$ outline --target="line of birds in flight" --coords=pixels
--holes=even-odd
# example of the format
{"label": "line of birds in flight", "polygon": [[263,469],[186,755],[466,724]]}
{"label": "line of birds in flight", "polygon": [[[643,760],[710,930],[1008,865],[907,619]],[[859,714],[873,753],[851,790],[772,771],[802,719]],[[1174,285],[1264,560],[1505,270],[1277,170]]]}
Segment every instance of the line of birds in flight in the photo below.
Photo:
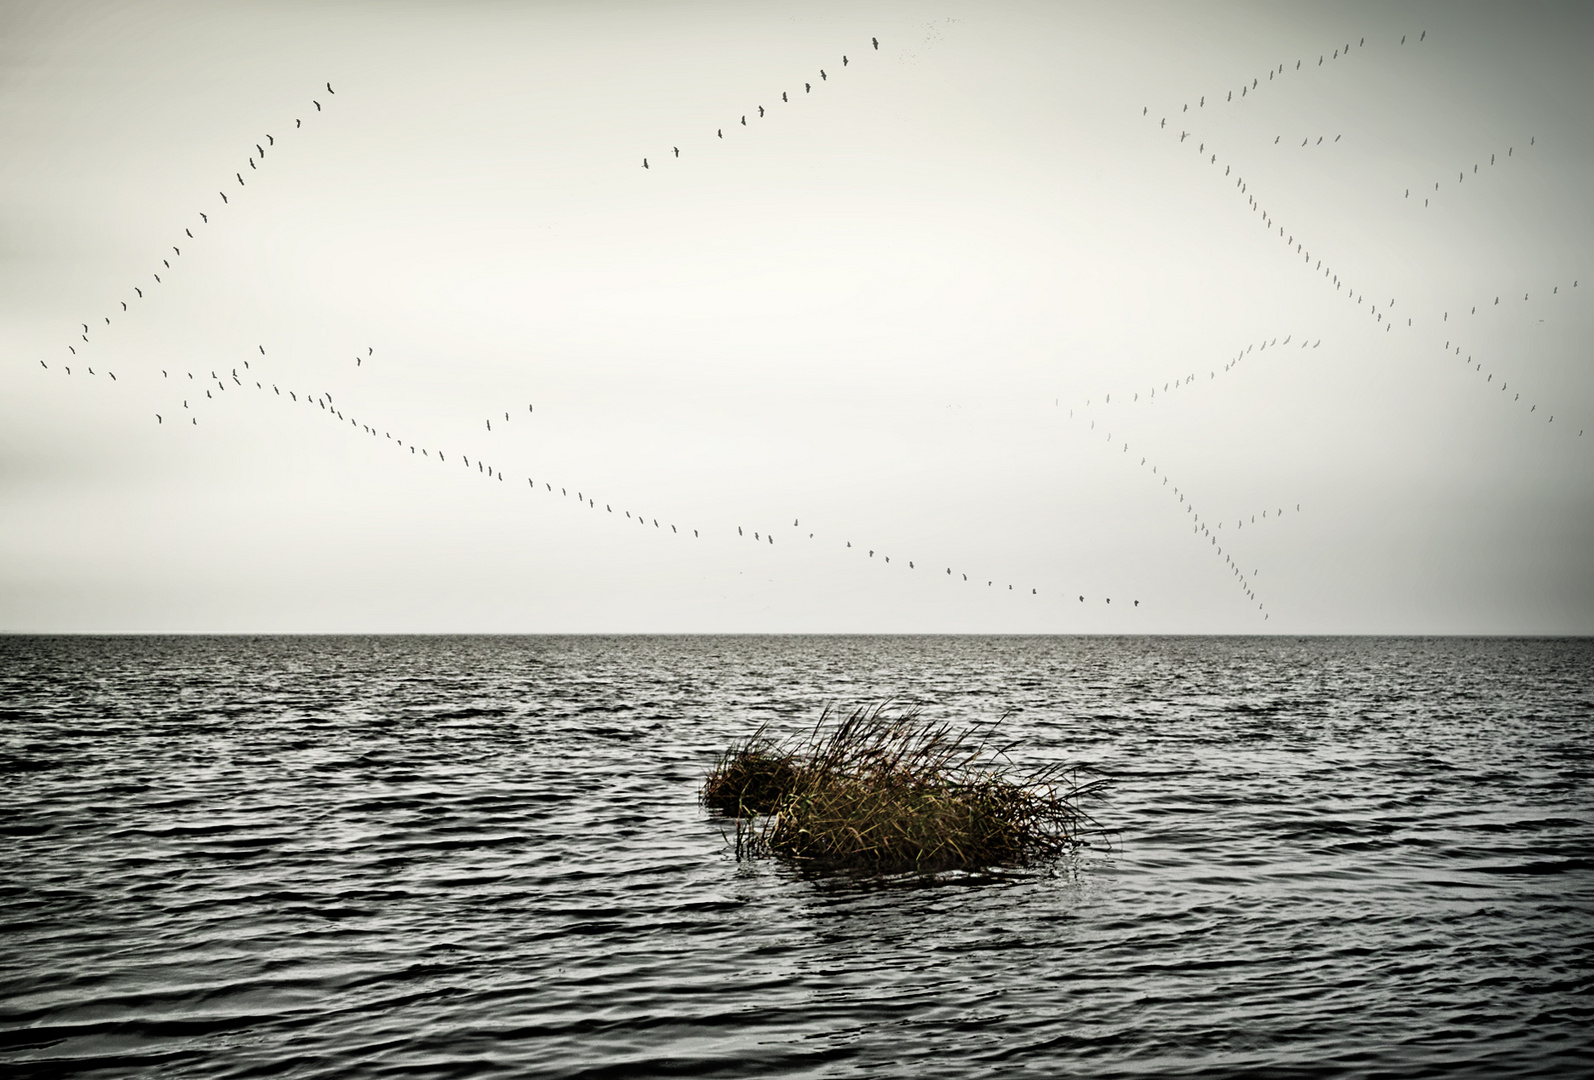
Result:
{"label": "line of birds in flight", "polygon": [[[766,108],[760,103],[756,108],[756,119],[766,118]],[[817,69],[821,83],[828,82],[828,72],[824,69]],[[651,169],[649,157],[644,155],[641,160],[641,169]],[[671,146],[671,153],[674,159],[679,159],[681,154],[679,146]],[[740,126],[747,127],[749,114],[745,113],[739,117]],[[874,52],[879,50],[879,39],[871,36],[871,45]],[[842,54],[841,59],[843,68],[848,67],[851,61],[848,55]],[[813,83],[804,81],[804,94],[812,93]],[[781,103],[789,103],[788,91],[782,90],[780,97]],[[725,138],[723,126],[716,129],[716,137],[721,140]]]}
{"label": "line of birds in flight", "polygon": [[[327,391],[301,393],[295,388],[283,389],[276,382],[267,387],[264,381],[251,378],[257,390],[289,403],[318,407],[329,419],[335,419],[341,426],[344,421],[373,438],[384,438],[401,450],[408,449],[409,455],[448,464],[447,452],[430,446],[423,447],[364,422],[341,411],[332,393]],[[660,520],[622,506],[619,514],[645,528],[649,523],[661,532],[667,527],[672,535],[683,535],[688,527]],[[775,545],[775,532],[764,528],[753,529],[737,524],[737,536],[757,544]],[[882,566],[892,564],[891,556],[878,549],[844,539],[841,550],[855,550],[871,561],[879,556]],[[489,479],[505,480],[502,468],[488,463],[479,456],[474,464],[475,471]],[[598,510],[600,501],[595,493],[579,488],[575,492],[576,501],[594,511]],[[977,585],[980,575],[956,570],[949,565],[944,567],[944,576]],[[210,374],[218,391],[225,393],[227,389],[224,378],[213,369]],[[228,376],[238,388],[248,388],[234,366]],[[456,452],[465,468],[470,469],[473,464],[468,453]],[[899,560],[898,566],[905,561],[908,571],[918,571],[917,559]],[[570,485],[557,486],[561,498],[570,498]],[[557,488],[551,482],[543,480],[544,493],[551,495]],[[613,502],[603,502],[602,510],[609,514],[616,514]],[[527,475],[529,489],[536,493],[538,480]],[[247,377],[256,374],[246,359],[243,363]],[[1022,592],[1017,585],[1005,582],[1007,592]],[[1043,596],[1038,586],[1031,586],[1029,596]],[[700,528],[690,528],[693,538],[702,538]],[[214,393],[206,387],[206,400],[217,401]],[[999,582],[994,578],[987,578],[987,588],[993,588]],[[257,347],[260,358],[267,355],[264,345]],[[809,531],[807,540],[818,540],[818,533]],[[800,530],[800,518],[794,518],[792,528]],[[1139,608],[1141,601],[1135,599],[1130,601],[1131,608]],[[1088,602],[1084,594],[1077,594],[1078,603]],[[1111,605],[1113,599],[1104,596],[1104,604]],[[185,398],[181,407],[192,409]],[[158,424],[163,424],[163,416],[156,414]],[[191,425],[197,426],[197,417],[191,417]],[[503,419],[508,423],[511,414],[506,412]],[[533,406],[528,403],[528,413],[533,412]],[[163,378],[169,377],[169,372],[162,371]],[[189,371],[188,378],[193,380],[195,376]],[[492,430],[490,420],[486,430]]]}
{"label": "line of birds in flight", "polygon": [[[1286,335],[1281,344],[1276,335],[1271,340],[1265,339],[1259,343],[1253,343],[1240,350],[1234,359],[1225,362],[1222,367],[1223,374],[1229,372],[1253,351],[1264,351],[1271,346],[1281,348],[1288,346],[1294,335]],[[1164,381],[1162,387],[1165,399],[1171,391],[1197,383],[1197,374],[1192,373]],[[1137,390],[1130,392],[1126,402],[1124,392],[1119,392],[1120,405],[1142,403],[1142,394]],[[1144,400],[1146,404],[1155,403],[1157,388],[1154,383],[1145,394]],[[1321,344],[1321,338],[1314,342],[1303,339],[1299,345],[1300,349],[1318,348]],[[1087,408],[1092,407],[1093,398],[1086,398],[1081,406],[1071,407],[1070,414],[1072,418],[1074,408],[1080,407]],[[1103,398],[1103,404],[1112,405],[1112,393],[1106,393]],[[1209,381],[1216,379],[1219,372],[1216,368],[1209,370]]]}
{"label": "line of birds in flight", "polygon": [[[1464,168],[1458,171],[1457,185],[1463,184],[1468,174]],[[1488,166],[1492,168],[1497,163],[1498,151],[1490,152]],[[1514,159],[1514,144],[1507,148],[1504,158],[1508,160]],[[1472,175],[1478,175],[1482,162],[1473,162]],[[1536,135],[1530,135],[1529,148],[1536,146]],[[1430,204],[1430,197],[1426,196],[1422,199],[1424,208],[1428,208]],[[1408,201],[1411,197],[1411,188],[1406,187],[1404,197]],[[1434,190],[1437,194],[1441,187],[1441,181],[1434,181]]]}
{"label": "line of birds in flight", "polygon": [[[246,155],[247,165],[252,171],[257,171],[264,162],[268,149],[275,146],[276,140],[272,134],[265,133],[265,144],[257,142],[253,145],[257,155]],[[89,323],[82,323],[81,339],[87,346],[91,329]],[[180,258],[182,254],[181,243],[171,244],[172,258]],[[135,303],[144,298],[143,289],[135,284],[133,288]],[[234,174],[239,187],[247,187],[240,167]],[[186,240],[198,240],[190,226],[185,226],[183,232]],[[207,213],[198,211],[201,228],[209,224],[210,219]],[[222,203],[226,207],[230,202],[225,191],[217,191]],[[157,285],[165,283],[159,272],[152,272],[152,278]],[[162,257],[162,265],[169,272],[173,269],[170,259]],[[318,114],[323,108],[319,100],[312,98],[311,103]],[[119,300],[122,314],[130,311],[127,300]],[[302,118],[294,118],[294,131],[302,128]],[[329,81],[325,85],[328,96],[336,94]],[[76,345],[68,345],[69,352],[74,356],[79,355]],[[109,326],[112,322],[110,316],[102,316],[104,325]]]}
{"label": "line of birds in flight", "polygon": [[[1261,76],[1254,76],[1249,83],[1242,79],[1240,83],[1240,97],[1236,99],[1233,89],[1228,89],[1222,104],[1244,101],[1252,92],[1261,90]],[[1348,40],[1344,45],[1332,47],[1332,51],[1320,54],[1316,67],[1323,67],[1349,55],[1353,46]],[[1287,63],[1281,63],[1275,68],[1270,67],[1267,71],[1267,79],[1271,83],[1277,79],[1281,81],[1286,75],[1303,70],[1304,59],[1298,59],[1293,69],[1287,68]],[[1205,94],[1198,97],[1197,109],[1205,108]],[[1362,48],[1366,45],[1366,36],[1361,36],[1355,47]],[[1426,30],[1422,30],[1416,43],[1425,42]],[[1406,45],[1408,35],[1402,35],[1397,47]],[[1180,113],[1189,113],[1190,106],[1186,101]]]}

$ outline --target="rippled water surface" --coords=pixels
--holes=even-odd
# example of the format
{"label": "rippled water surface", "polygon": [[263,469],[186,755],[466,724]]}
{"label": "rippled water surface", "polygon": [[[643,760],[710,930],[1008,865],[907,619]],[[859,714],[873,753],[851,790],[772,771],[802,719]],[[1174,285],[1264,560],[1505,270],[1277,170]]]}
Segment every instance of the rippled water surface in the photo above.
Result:
{"label": "rippled water surface", "polygon": [[[0,639],[0,1065],[8,1075],[298,1076],[986,1075],[1562,1075],[1594,1069],[1594,650],[1589,641],[906,638],[348,638]],[[738,863],[694,798],[703,774],[725,744],[762,724],[805,730],[828,703],[854,704],[890,695],[957,722],[1009,717],[1018,762],[1082,761],[1113,776],[1113,796],[1094,808],[1116,843],[1051,871],[879,881],[805,877],[775,863]]]}

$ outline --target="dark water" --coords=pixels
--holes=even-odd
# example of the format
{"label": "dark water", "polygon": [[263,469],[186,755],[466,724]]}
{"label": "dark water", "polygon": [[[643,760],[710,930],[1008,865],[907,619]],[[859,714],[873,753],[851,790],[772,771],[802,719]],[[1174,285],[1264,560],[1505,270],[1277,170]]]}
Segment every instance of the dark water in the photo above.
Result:
{"label": "dark water", "polygon": [[[1594,1070],[1594,648],[1590,641],[832,638],[480,638],[0,639],[0,1065],[8,1075],[302,1076],[986,1075],[1559,1076]],[[1011,713],[1021,761],[1080,760],[1116,776],[1115,796],[1096,811],[1117,832],[1117,848],[1040,873],[882,882],[804,878],[776,864],[737,864],[694,794],[717,750],[764,721],[805,728],[828,701],[859,702],[888,692],[958,721]]]}

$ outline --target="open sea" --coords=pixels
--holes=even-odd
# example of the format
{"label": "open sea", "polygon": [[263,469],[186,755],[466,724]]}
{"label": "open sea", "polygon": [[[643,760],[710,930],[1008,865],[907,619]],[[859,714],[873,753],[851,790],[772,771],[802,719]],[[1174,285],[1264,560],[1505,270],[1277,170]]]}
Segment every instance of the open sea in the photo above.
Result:
{"label": "open sea", "polygon": [[[901,637],[12,637],[0,639],[0,1067],[5,1077],[908,1076],[1594,1076],[1594,642],[1583,640]],[[806,875],[776,862],[737,862],[720,821],[698,809],[697,788],[720,751],[760,725],[806,732],[827,705],[851,706],[888,697],[959,724],[1003,717],[1019,765],[1077,761],[1112,777],[1110,796],[1090,807],[1112,839],[1047,870],[879,879]]]}

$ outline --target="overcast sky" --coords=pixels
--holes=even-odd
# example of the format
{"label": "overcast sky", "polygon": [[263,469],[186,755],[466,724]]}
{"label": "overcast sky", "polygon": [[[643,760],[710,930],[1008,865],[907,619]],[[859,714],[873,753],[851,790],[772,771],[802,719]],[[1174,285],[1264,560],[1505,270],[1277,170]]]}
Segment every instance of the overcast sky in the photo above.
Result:
{"label": "overcast sky", "polygon": [[895,3],[49,3],[0,8],[0,631],[1438,632],[1594,633],[1594,429],[1594,129],[1594,17],[1586,5]]}

